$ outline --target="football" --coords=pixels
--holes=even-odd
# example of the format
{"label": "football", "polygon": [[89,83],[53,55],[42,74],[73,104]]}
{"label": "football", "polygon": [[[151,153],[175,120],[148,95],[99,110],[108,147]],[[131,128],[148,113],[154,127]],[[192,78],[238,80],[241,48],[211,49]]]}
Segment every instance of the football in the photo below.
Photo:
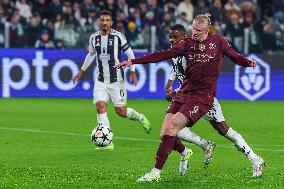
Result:
{"label": "football", "polygon": [[103,147],[108,145],[112,142],[113,134],[111,129],[106,127],[98,127],[94,128],[91,134],[91,139],[93,143],[100,147]]}

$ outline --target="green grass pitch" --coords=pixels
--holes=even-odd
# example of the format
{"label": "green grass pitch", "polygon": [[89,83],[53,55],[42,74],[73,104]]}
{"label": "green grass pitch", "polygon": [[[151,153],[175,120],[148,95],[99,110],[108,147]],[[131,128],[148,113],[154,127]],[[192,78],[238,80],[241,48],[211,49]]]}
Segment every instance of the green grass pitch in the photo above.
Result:
{"label": "green grass pitch", "polygon": [[96,110],[90,99],[0,99],[0,188],[118,188],[222,188],[284,188],[283,172],[284,168],[284,147],[283,143],[284,135],[284,102],[256,102],[234,101],[220,101],[228,124],[241,134],[256,153],[265,159],[266,163],[263,177],[258,179],[252,179],[251,164],[243,154],[237,151],[231,143],[219,134],[204,120],[199,121],[192,130],[203,138],[214,141],[217,145],[212,161],[206,170],[203,166],[203,151],[199,148],[190,144],[185,145],[193,149],[194,153],[190,161],[190,168],[186,175],[182,177],[178,175],[179,157],[176,151],[170,155],[161,175],[162,181],[158,183],[146,183],[140,184],[135,181],[145,173],[151,170],[154,164],[156,150],[159,144],[159,133],[168,102],[160,100],[129,100],[128,106],[144,113],[152,123],[152,133],[147,136],[139,123],[118,117],[115,113],[111,104],[107,108],[114,136],[115,151],[94,151],[95,146],[90,142],[90,132],[96,125]]}

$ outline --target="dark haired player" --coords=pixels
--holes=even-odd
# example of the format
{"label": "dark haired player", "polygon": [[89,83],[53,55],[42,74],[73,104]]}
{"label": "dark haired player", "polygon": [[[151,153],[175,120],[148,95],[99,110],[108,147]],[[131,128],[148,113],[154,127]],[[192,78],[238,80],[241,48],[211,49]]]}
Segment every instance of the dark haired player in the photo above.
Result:
{"label": "dark haired player", "polygon": [[[147,133],[150,133],[151,127],[150,123],[144,115],[139,113],[133,109],[126,107],[127,95],[125,84],[123,69],[115,69],[114,65],[118,64],[121,60],[121,52],[123,51],[127,56],[129,60],[135,58],[132,50],[126,40],[125,36],[119,32],[111,28],[113,23],[111,12],[106,10],[100,11],[99,24],[101,30],[91,35],[89,41],[89,51],[79,72],[72,79],[74,83],[80,79],[85,71],[90,65],[96,56],[96,80],[94,86],[93,97],[93,103],[96,104],[98,125],[110,128],[109,120],[107,114],[107,104],[110,99],[113,102],[116,112],[119,116],[140,122]],[[135,67],[131,66],[130,71],[130,80],[134,81],[135,86],[137,83],[137,78],[135,72]],[[105,147],[97,147],[98,150],[107,149],[114,150],[113,142],[111,144]]]}

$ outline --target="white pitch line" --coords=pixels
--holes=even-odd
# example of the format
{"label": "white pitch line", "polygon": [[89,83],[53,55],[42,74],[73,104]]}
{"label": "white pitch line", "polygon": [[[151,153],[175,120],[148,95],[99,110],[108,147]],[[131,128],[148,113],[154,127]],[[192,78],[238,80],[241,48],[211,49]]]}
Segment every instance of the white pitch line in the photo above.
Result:
{"label": "white pitch line", "polygon": [[[62,135],[79,136],[85,136],[83,137],[90,136],[90,135],[85,134],[73,133],[67,132],[51,131],[35,129],[21,128],[16,128],[0,127],[0,130],[16,131],[29,132],[39,133],[52,134]],[[147,142],[154,142],[159,143],[160,141],[161,140],[144,139],[140,138],[124,137],[114,136],[115,139],[132,141]],[[284,149],[275,149],[259,148],[255,148],[253,149],[261,151],[280,152],[284,152]],[[233,149],[236,148],[230,145],[217,145],[218,148],[229,148]],[[259,146],[257,145],[251,145],[254,146]],[[278,146],[281,148],[282,148],[282,146]]]}
{"label": "white pitch line", "polygon": [[[1,130],[17,131],[28,132],[40,133],[51,134],[63,135],[80,136],[91,136],[86,134],[72,133],[67,132],[51,131],[35,129],[19,128],[14,128],[0,127]],[[135,141],[146,142],[160,142],[159,140],[143,139],[139,138],[123,137],[119,137],[115,136],[114,138],[116,139],[123,140]]]}

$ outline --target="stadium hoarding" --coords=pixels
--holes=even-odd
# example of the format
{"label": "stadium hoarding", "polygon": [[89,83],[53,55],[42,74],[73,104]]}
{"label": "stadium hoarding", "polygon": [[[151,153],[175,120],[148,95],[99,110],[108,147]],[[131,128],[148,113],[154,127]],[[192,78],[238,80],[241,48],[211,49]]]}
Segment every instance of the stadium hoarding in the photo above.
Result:
{"label": "stadium hoarding", "polygon": [[[0,97],[4,98],[19,97],[36,97],[59,98],[92,98],[93,85],[95,76],[94,64],[88,69],[82,79],[78,84],[74,85],[71,81],[72,76],[76,74],[80,68],[87,52],[80,50],[47,50],[25,49],[0,49],[0,82],[1,84]],[[222,69],[218,83],[218,89],[217,96],[219,99],[234,100],[284,100],[284,55],[275,56],[249,55],[256,59],[260,66],[256,72],[250,71],[236,67],[226,59]],[[126,82],[129,99],[139,98],[150,99],[161,99],[165,98],[164,87],[171,70],[171,63],[165,61],[156,64],[142,65],[136,65],[136,69],[138,76],[138,83],[135,87],[129,80],[128,73],[129,69],[125,69],[126,77]],[[135,51],[135,56],[139,57],[148,53],[145,51]],[[269,70],[265,69],[269,66]],[[124,55],[123,59],[127,58]],[[240,78],[237,81],[236,77]]]}

